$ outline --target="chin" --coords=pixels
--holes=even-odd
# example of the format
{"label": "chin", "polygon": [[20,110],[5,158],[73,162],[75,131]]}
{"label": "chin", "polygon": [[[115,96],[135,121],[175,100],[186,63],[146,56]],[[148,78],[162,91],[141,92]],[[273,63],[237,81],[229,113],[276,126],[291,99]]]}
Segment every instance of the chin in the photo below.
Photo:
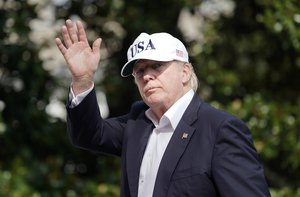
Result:
{"label": "chin", "polygon": [[144,98],[145,103],[150,106],[153,105],[155,105],[161,103],[161,99],[156,98],[152,97],[146,97],[148,98]]}

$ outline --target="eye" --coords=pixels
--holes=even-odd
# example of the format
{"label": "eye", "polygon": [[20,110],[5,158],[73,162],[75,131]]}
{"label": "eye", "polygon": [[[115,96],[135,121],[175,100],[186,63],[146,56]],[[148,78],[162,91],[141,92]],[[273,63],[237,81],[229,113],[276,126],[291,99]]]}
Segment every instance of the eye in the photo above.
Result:
{"label": "eye", "polygon": [[161,67],[162,69],[163,64],[161,63],[156,63],[152,65],[151,68],[156,71],[160,71]]}
{"label": "eye", "polygon": [[138,77],[138,78],[144,75],[145,69],[146,68],[134,68],[133,71],[133,73],[132,73],[134,77]]}
{"label": "eye", "polygon": [[134,70],[134,75],[140,77],[138,76],[142,76],[144,74],[144,70],[146,69],[143,68],[139,68]]}

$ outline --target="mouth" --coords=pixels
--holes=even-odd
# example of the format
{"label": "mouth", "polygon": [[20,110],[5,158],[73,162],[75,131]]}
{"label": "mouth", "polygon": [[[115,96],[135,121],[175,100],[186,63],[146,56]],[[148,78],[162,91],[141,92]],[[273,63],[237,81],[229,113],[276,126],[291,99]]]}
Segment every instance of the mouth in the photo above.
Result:
{"label": "mouth", "polygon": [[149,88],[145,88],[144,92],[146,93],[144,94],[148,94],[151,93],[155,91],[155,89],[158,89],[155,87],[147,87]]}

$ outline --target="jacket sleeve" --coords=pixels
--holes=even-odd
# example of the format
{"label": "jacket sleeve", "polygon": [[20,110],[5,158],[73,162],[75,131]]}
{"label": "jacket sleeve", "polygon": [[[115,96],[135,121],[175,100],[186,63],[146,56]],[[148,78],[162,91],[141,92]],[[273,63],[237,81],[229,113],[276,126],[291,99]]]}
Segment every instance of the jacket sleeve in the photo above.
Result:
{"label": "jacket sleeve", "polygon": [[226,119],[219,125],[214,150],[212,162],[212,175],[218,191],[222,197],[242,196],[245,197],[265,197],[270,195],[264,175],[263,169],[260,164],[256,150],[249,130],[245,124],[240,120],[232,117]]}
{"label": "jacket sleeve", "polygon": [[102,119],[98,105],[95,90],[94,88],[84,99],[79,105],[73,108],[67,107],[67,128],[70,139],[72,144],[80,148],[86,149],[94,152],[98,152],[116,155],[120,156],[121,152],[122,142],[122,138],[127,119],[127,115],[123,116],[106,120]]}
{"label": "jacket sleeve", "polygon": [[78,147],[95,152],[110,154],[118,156],[121,156],[124,137],[124,132],[126,132],[127,123],[129,119],[134,120],[143,115],[145,110],[149,108],[141,101],[136,102],[132,105],[130,110],[128,114],[122,116],[106,119],[105,120],[101,117],[96,95],[95,89],[93,89],[83,100],[80,104],[73,108],[72,108],[67,105],[67,128],[69,135],[72,144]]}

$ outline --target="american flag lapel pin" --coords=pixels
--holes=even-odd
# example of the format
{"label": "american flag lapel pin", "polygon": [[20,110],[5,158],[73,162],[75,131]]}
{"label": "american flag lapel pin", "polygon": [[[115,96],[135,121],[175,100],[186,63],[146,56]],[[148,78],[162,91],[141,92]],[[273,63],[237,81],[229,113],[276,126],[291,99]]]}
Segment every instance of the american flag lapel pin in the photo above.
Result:
{"label": "american flag lapel pin", "polygon": [[188,137],[188,133],[183,133],[182,138],[183,139],[187,139]]}

